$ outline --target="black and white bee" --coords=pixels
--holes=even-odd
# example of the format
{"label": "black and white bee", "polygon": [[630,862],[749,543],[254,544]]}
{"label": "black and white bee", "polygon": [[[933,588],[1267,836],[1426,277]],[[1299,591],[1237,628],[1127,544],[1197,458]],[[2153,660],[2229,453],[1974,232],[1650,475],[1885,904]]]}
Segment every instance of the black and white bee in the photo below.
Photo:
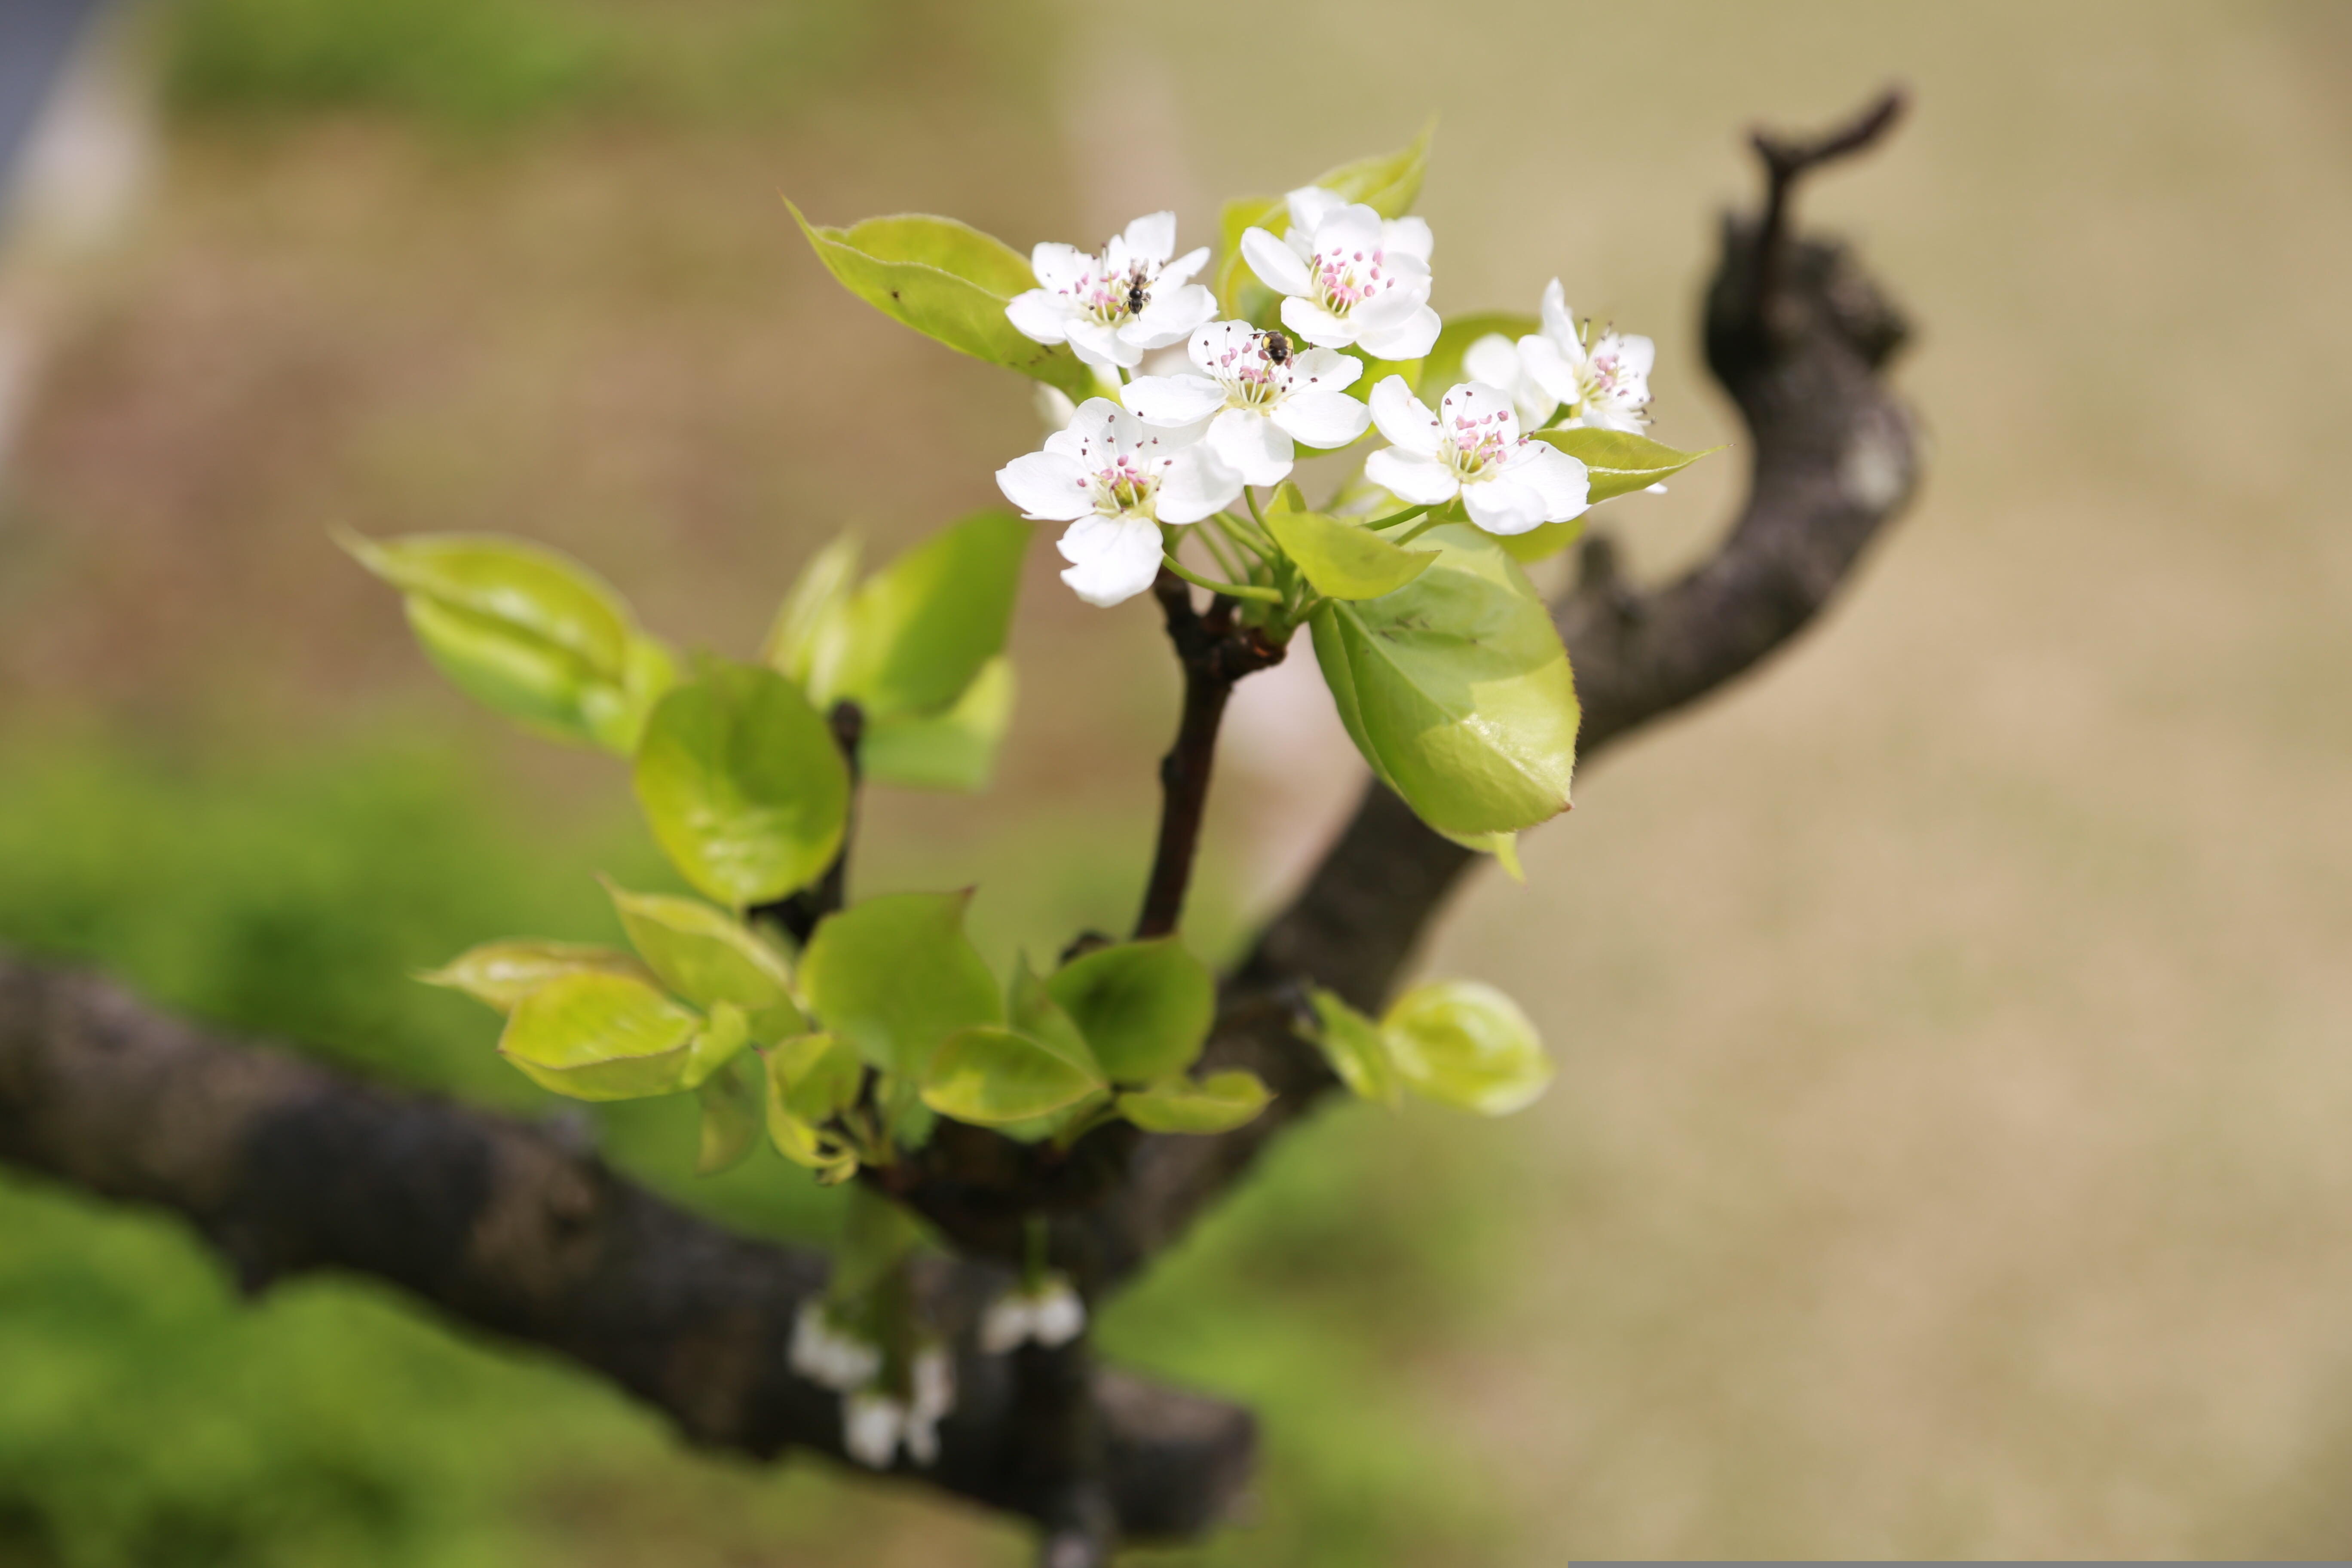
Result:
{"label": "black and white bee", "polygon": [[1277,367],[1287,364],[1291,359],[1293,345],[1286,334],[1278,331],[1263,331],[1258,335],[1261,351],[1269,363]]}

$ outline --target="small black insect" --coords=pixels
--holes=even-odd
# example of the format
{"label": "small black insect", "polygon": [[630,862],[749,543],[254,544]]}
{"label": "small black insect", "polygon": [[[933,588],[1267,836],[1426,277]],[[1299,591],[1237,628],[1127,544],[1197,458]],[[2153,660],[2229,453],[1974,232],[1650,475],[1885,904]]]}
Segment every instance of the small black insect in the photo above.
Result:
{"label": "small black insect", "polygon": [[1265,331],[1259,333],[1260,349],[1270,364],[1279,367],[1289,363],[1293,350],[1293,345],[1287,335],[1278,331]]}
{"label": "small black insect", "polygon": [[1145,309],[1148,300],[1147,290],[1140,278],[1131,279],[1126,297],[1126,310],[1130,314],[1139,314]]}

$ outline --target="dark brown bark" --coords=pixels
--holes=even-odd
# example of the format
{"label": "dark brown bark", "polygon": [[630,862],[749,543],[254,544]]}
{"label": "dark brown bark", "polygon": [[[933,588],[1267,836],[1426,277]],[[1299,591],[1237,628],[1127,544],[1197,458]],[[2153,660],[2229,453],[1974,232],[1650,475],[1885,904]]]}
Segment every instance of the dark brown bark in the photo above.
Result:
{"label": "dark brown bark", "polygon": [[[444,1103],[389,1095],[287,1057],[226,1047],[148,1012],[101,981],[0,962],[0,1159],[104,1195],[181,1213],[257,1289],[285,1273],[331,1268],[384,1279],[470,1325],[567,1355],[669,1414],[691,1439],[769,1456],[794,1447],[839,1453],[837,1405],[783,1365],[793,1313],[825,1278],[823,1258],[730,1236],[631,1184],[549,1131]],[[1336,1087],[1318,1056],[1292,1032],[1309,983],[1376,1008],[1402,975],[1427,925],[1475,857],[1425,829],[1394,796],[1375,786],[1306,885],[1229,981],[1206,1065],[1253,1068],[1278,1095],[1257,1122],[1219,1138],[1148,1136],[1109,1126],[1062,1154],[948,1124],[920,1158],[874,1177],[923,1211],[967,1257],[924,1274],[927,1311],[966,1347],[940,1462],[918,1479],[1040,1521],[1049,1562],[1100,1563],[1117,1540],[1196,1533],[1222,1517],[1247,1479],[1255,1436],[1246,1412],[1093,1368],[1083,1350],[991,1358],[969,1353],[969,1322],[1020,1254],[1028,1214],[1052,1215],[1052,1258],[1092,1295],[1117,1284],[1175,1238],[1269,1143]],[[1748,425],[1752,489],[1722,547],[1679,580],[1646,592],[1622,580],[1607,537],[1592,537],[1554,615],[1576,668],[1587,761],[1643,724],[1733,682],[1815,620],[1914,489],[1916,424],[1880,374],[1906,334],[1904,322],[1838,245],[1791,237],[1790,202],[1803,174],[1882,135],[1900,107],[1894,98],[1810,144],[1759,136],[1768,190],[1758,216],[1725,220],[1722,260],[1706,299],[1706,356]],[[1252,643],[1224,600],[1198,614],[1181,583],[1160,595],[1188,686],[1142,930],[1172,930],[1194,852],[1216,723],[1233,679],[1281,656]]]}

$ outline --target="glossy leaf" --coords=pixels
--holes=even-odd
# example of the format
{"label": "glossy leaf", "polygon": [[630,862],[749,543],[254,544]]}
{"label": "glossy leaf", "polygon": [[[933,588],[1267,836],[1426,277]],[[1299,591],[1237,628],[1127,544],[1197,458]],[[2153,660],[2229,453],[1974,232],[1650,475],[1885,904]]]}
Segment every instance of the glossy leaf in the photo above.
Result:
{"label": "glossy leaf", "polygon": [[987,785],[1014,708],[1016,681],[1011,659],[1002,655],[984,663],[953,706],[938,714],[885,719],[866,726],[859,748],[861,766],[868,782],[914,788],[976,792]]}
{"label": "glossy leaf", "polygon": [[1488,335],[1502,335],[1515,345],[1519,338],[1541,331],[1538,318],[1516,312],[1481,312],[1447,317],[1435,344],[1421,363],[1418,376],[1407,378],[1433,406],[1444,392],[1467,379],[1463,360],[1473,343]]}
{"label": "glossy leaf", "polygon": [[1008,993],[1007,1020],[1013,1029],[1041,1043],[1099,1080],[1103,1071],[1080,1027],[1049,989],[1048,984],[1032,970],[1024,954],[1017,961]]}
{"label": "glossy leaf", "polygon": [[658,842],[695,889],[736,910],[780,898],[818,879],[837,851],[845,827],[850,789],[847,769],[828,727],[793,683],[771,669],[710,661],[696,679],[674,689],[654,710],[637,755],[635,780],[637,795]]}
{"label": "glossy leaf", "polygon": [[1586,518],[1580,517],[1560,522],[1543,524],[1523,533],[1498,537],[1498,542],[1507,553],[1523,564],[1530,564],[1549,558],[1577,542],[1585,533]]}
{"label": "glossy leaf", "polygon": [[855,700],[870,721],[944,711],[962,695],[987,662],[1001,654],[1006,638],[1032,527],[1009,512],[990,510],[952,525],[900,555],[858,587],[843,612],[843,651],[829,681],[812,685],[812,697],[823,707],[840,698]]}
{"label": "glossy leaf", "polygon": [[1376,773],[1434,828],[1466,836],[1513,831],[1545,820],[1568,807],[1579,711],[1569,663],[1546,606],[1519,568],[1491,538],[1465,525],[1448,525],[1424,537],[1443,556],[1407,585],[1381,598],[1360,602],[1327,601],[1311,616],[1316,654],[1345,727]]}
{"label": "glossy leaf", "polygon": [[775,1059],[772,1055],[764,1100],[764,1121],[772,1143],[787,1160],[818,1173],[820,1180],[828,1184],[844,1180],[856,1172],[858,1163],[856,1155],[841,1139],[821,1131],[814,1121],[795,1113],[787,1097],[785,1078],[776,1068]]}
{"label": "glossy leaf", "polygon": [[1264,525],[1318,594],[1332,599],[1361,600],[1377,598],[1404,586],[1439,558],[1438,551],[1404,550],[1360,524],[1340,521],[1319,513],[1275,505],[1265,510]]}
{"label": "glossy leaf", "polygon": [[766,1054],[768,1070],[789,1112],[813,1125],[822,1125],[856,1102],[863,1085],[865,1067],[855,1049],[832,1034],[817,1033],[797,1036],[778,1044]]}
{"label": "glossy leaf", "polygon": [[1639,435],[1605,428],[1548,429],[1534,435],[1585,464],[1589,478],[1588,502],[1594,504],[1658,483],[1720,447],[1695,453],[1680,451]]}
{"label": "glossy leaf", "polygon": [[1490,985],[1466,981],[1446,981],[1417,986],[1397,1001],[1381,1021],[1381,1033],[1401,1078],[1420,1096],[1490,1117],[1510,1113],[1534,1101],[1549,1085],[1554,1072],[1532,1023],[1511,999]]}
{"label": "glossy leaf", "polygon": [[870,900],[826,918],[816,929],[799,966],[803,996],[825,1028],[845,1039],[874,1067],[918,1079],[942,1040],[966,1026],[1003,1024],[1004,1008],[994,979],[962,930],[968,892],[944,894],[898,894]]}
{"label": "glossy leaf", "polygon": [[488,535],[422,535],[376,542],[346,533],[340,542],[368,569],[403,592],[409,622],[426,655],[455,685],[487,706],[540,733],[626,752],[633,747],[647,710],[675,677],[668,650],[636,629],[625,603],[605,582],[566,555],[522,542]]}
{"label": "glossy leaf", "polygon": [[1019,371],[1081,400],[1095,391],[1094,374],[1066,344],[1043,345],[1023,335],[1005,316],[1008,300],[1037,285],[1028,261],[1003,242],[952,219],[920,214],[871,218],[845,229],[812,224],[787,200],[793,217],[826,268],[847,289],[888,316],[968,355]]}
{"label": "glossy leaf", "polygon": [[1113,1081],[1147,1084],[1186,1071],[1201,1053],[1213,1021],[1216,992],[1212,973],[1173,936],[1101,948],[1073,960],[1051,976],[1046,988],[1077,1025],[1102,1071]]}
{"label": "glossy leaf", "polygon": [[1308,997],[1317,1017],[1317,1028],[1307,1037],[1318,1047],[1344,1084],[1357,1096],[1393,1107],[1401,1102],[1401,1083],[1378,1025],[1328,990],[1318,988]]}
{"label": "glossy leaf", "polygon": [[1118,1113],[1149,1132],[1209,1134],[1227,1131],[1255,1119],[1274,1097],[1264,1083],[1251,1072],[1236,1069],[1216,1073],[1199,1082],[1180,1079],[1118,1096]]}
{"label": "glossy leaf", "polygon": [[801,1032],[805,1026],[790,996],[790,967],[782,953],[733,914],[696,900],[668,895],[632,893],[608,882],[604,884],[630,941],[655,973],[677,995],[703,1008],[728,1002],[744,1010],[753,1041],[765,1043]]}
{"label": "glossy leaf", "polygon": [[832,689],[846,640],[846,611],[856,583],[862,545],[855,532],[844,531],[806,563],[782,602],[762,646],[761,660],[807,691]]}
{"label": "glossy leaf", "polygon": [[[1436,124],[1433,117],[1412,143],[1401,150],[1339,164],[1307,184],[1335,191],[1349,201],[1370,205],[1385,218],[1400,217],[1409,211],[1419,195]],[[1240,253],[1241,235],[1251,226],[1265,227],[1280,239],[1288,226],[1285,197],[1259,195],[1226,201],[1219,213],[1223,255],[1215,277],[1214,289],[1231,316],[1255,321],[1251,295],[1279,299],[1257,281]]]}
{"label": "glossy leaf", "polygon": [[706,1023],[692,1040],[680,1087],[697,1089],[739,1057],[751,1044],[750,1024],[742,1009],[730,1003],[719,1002],[709,1010]]}
{"label": "glossy leaf", "polygon": [[1082,1100],[1100,1089],[1102,1080],[1043,1041],[1000,1026],[963,1029],[949,1037],[938,1050],[922,1079],[922,1101],[939,1114],[973,1124],[992,1126],[1040,1118]]}
{"label": "glossy leaf", "polygon": [[761,1125],[760,1104],[731,1065],[704,1082],[698,1090],[700,1117],[696,1173],[710,1176],[732,1167],[748,1155],[756,1142]]}
{"label": "glossy leaf", "polygon": [[416,978],[425,984],[460,991],[502,1013],[509,1013],[530,993],[561,975],[581,973],[615,973],[651,983],[654,977],[646,966],[630,954],[604,947],[527,939],[491,942],[473,948],[438,970],[417,973]]}
{"label": "glossy leaf", "polygon": [[666,1094],[685,1089],[693,1044],[706,1021],[642,981],[614,973],[581,973],[558,977],[530,993],[515,1006],[499,1045],[499,1052],[533,1080],[560,1094],[584,1100],[616,1100]]}

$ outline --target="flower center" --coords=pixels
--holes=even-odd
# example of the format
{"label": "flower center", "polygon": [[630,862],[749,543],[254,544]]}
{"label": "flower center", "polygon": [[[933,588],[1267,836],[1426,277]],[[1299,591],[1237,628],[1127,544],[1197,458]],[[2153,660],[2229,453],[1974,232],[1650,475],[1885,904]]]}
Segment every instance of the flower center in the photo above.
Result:
{"label": "flower center", "polygon": [[1318,302],[1334,315],[1345,318],[1354,308],[1396,285],[1394,274],[1384,275],[1384,249],[1349,252],[1335,249],[1317,253],[1313,279]]}
{"label": "flower center", "polygon": [[1116,325],[1125,320],[1140,314],[1149,304],[1150,289],[1158,271],[1142,261],[1132,264],[1123,274],[1101,271],[1099,258],[1073,291],[1074,300],[1083,311],[1104,325]]}
{"label": "flower center", "polygon": [[1441,458],[1461,480],[1468,481],[1483,478],[1488,468],[1501,466],[1528,439],[1522,436],[1514,439],[1507,432],[1506,411],[1498,411],[1474,419],[1465,416],[1454,416],[1442,440]]}
{"label": "flower center", "polygon": [[1220,353],[1212,368],[1214,375],[1226,391],[1228,406],[1258,411],[1279,403],[1290,388],[1290,374],[1286,365],[1276,363],[1266,351],[1267,333],[1242,340]]}

